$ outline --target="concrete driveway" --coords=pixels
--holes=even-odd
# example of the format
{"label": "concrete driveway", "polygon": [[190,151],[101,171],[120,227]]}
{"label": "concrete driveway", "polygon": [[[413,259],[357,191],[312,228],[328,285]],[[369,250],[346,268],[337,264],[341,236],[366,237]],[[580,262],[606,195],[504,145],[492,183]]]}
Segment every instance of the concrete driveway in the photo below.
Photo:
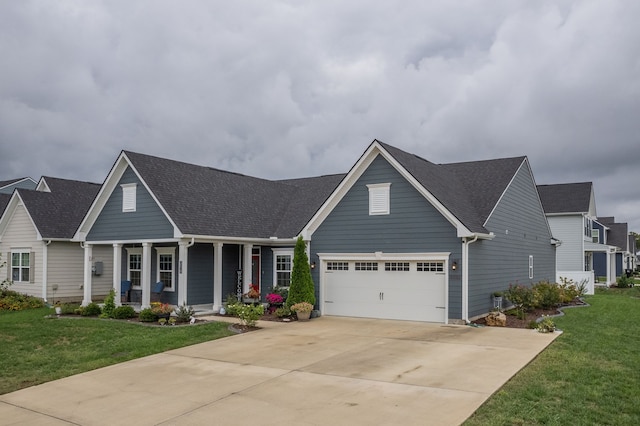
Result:
{"label": "concrete driveway", "polygon": [[444,325],[399,321],[322,317],[306,323],[263,323],[261,330],[154,355],[85,373],[0,396],[0,424],[79,425],[214,425],[284,425],[342,425],[377,424],[456,425],[464,421],[492,394],[556,338],[559,334],[542,334],[530,330]]}

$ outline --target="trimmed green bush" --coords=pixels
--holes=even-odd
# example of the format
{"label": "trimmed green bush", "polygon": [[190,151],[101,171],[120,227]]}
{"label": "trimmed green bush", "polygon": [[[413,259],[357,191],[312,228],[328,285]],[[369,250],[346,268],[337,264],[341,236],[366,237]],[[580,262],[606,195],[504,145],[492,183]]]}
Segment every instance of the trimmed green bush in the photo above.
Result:
{"label": "trimmed green bush", "polygon": [[157,316],[153,311],[151,308],[145,308],[140,311],[139,316],[139,320],[142,322],[154,322],[157,320]]}
{"label": "trimmed green bush", "polygon": [[86,306],[81,308],[81,315],[84,316],[98,316],[101,314],[102,310],[98,304],[94,302],[92,302]]}
{"label": "trimmed green bush", "polygon": [[302,302],[307,302],[314,305],[316,301],[314,284],[311,275],[309,260],[306,253],[306,244],[301,236],[298,237],[294,251],[293,268],[291,274],[291,281],[288,296],[286,300],[286,306],[290,308],[294,304]]}
{"label": "trimmed green bush", "polygon": [[133,307],[126,305],[117,307],[113,310],[112,317],[115,319],[126,319],[133,318],[137,315]]}

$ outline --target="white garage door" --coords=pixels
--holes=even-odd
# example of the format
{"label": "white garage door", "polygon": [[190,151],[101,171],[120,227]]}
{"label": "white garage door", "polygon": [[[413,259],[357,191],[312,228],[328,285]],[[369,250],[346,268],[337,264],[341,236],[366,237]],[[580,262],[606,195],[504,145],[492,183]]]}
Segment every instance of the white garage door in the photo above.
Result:
{"label": "white garage door", "polygon": [[438,322],[446,322],[445,296],[446,286],[446,276],[444,268],[444,261],[392,261],[323,261],[324,287],[324,315],[331,315]]}

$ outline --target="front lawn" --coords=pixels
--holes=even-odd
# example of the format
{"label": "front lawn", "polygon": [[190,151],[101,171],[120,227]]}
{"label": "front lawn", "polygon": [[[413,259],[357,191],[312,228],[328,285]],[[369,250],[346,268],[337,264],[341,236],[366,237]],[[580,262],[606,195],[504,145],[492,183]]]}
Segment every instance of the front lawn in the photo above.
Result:
{"label": "front lawn", "polygon": [[14,312],[0,311],[0,395],[23,388],[102,367],[113,364],[185,346],[216,339],[232,334],[228,329],[228,324],[217,322],[196,325],[152,327],[120,321],[91,318],[71,318],[49,319],[45,317],[54,311],[50,308],[42,308]]}
{"label": "front lawn", "polygon": [[537,425],[600,424],[633,425],[640,424],[640,405],[637,400],[640,387],[640,287],[626,289],[609,289],[597,290],[597,295],[585,297],[591,307],[566,309],[564,317],[555,319],[556,325],[564,332],[542,353],[495,394],[464,424],[469,425]]}

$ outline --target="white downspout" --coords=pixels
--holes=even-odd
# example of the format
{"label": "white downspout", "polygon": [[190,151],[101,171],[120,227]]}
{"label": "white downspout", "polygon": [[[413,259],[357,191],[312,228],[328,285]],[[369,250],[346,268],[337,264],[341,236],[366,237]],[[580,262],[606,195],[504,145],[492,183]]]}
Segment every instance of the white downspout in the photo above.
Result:
{"label": "white downspout", "polygon": [[47,247],[51,244],[51,240],[47,240],[49,241],[44,242],[43,249],[43,257],[42,264],[43,262],[42,283],[42,297],[44,302],[48,302],[47,296],[48,278],[47,269],[48,271],[48,251]]}
{"label": "white downspout", "polygon": [[463,239],[462,254],[463,259],[462,260],[462,316],[465,323],[469,324],[469,311],[468,307],[469,293],[469,275],[468,271],[469,267],[469,245],[479,240],[477,235],[471,240]]}

